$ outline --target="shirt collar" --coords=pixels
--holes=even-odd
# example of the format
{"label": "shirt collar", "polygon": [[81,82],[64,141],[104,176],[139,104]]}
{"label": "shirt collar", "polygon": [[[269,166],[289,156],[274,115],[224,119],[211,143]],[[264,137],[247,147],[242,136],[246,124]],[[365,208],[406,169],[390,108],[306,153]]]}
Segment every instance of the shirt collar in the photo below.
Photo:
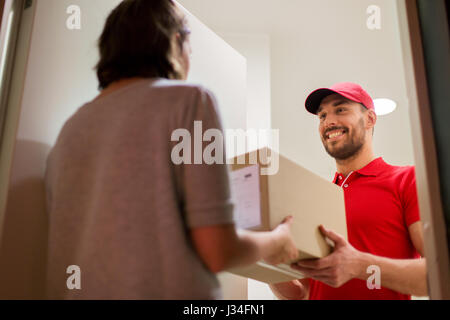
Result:
{"label": "shirt collar", "polygon": [[385,169],[387,165],[382,158],[383,157],[380,157],[374,160],[364,167],[356,171],[358,173],[362,175],[369,176],[376,176],[383,172]]}
{"label": "shirt collar", "polygon": [[[356,171],[355,172],[365,176],[376,176],[383,172],[387,165],[381,157],[378,158],[372,161],[364,167]],[[339,174],[337,171],[333,180],[335,184],[338,180]]]}

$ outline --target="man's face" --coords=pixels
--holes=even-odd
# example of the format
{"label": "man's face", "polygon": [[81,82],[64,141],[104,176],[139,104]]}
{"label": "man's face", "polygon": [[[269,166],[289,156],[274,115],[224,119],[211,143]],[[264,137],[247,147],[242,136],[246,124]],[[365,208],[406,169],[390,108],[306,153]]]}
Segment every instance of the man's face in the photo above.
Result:
{"label": "man's face", "polygon": [[366,133],[365,124],[365,114],[361,109],[361,105],[338,94],[333,94],[323,99],[317,113],[320,121],[319,131],[322,142],[328,154],[337,160],[345,160],[357,154],[361,149],[365,142]]}

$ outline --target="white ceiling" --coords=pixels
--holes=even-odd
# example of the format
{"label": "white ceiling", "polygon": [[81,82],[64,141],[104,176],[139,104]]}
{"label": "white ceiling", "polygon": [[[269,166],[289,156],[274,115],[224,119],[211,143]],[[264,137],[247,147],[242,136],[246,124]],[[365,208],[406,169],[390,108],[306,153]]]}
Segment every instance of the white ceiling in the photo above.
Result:
{"label": "white ceiling", "polygon": [[[272,127],[281,129],[281,151],[296,160],[326,176],[334,170],[334,164],[325,153],[318,138],[304,139],[316,134],[317,124],[314,119],[304,112],[303,103],[310,91],[323,86],[329,86],[336,82],[349,81],[360,83],[374,98],[388,97],[398,102],[398,110],[387,116],[379,117],[376,129],[374,144],[376,153],[394,164],[413,164],[412,144],[402,57],[402,51],[398,25],[396,1],[390,0],[228,0],[178,0],[181,4],[214,31],[220,34],[264,34],[270,36],[271,48],[271,77]],[[369,15],[366,11],[369,5],[378,5],[381,10],[381,30],[369,30],[366,25]]]}

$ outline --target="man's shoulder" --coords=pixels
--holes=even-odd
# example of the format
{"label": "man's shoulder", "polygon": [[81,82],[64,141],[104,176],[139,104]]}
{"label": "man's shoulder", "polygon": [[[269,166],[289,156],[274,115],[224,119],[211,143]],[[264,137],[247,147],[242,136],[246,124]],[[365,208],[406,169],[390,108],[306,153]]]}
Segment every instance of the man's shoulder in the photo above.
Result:
{"label": "man's shoulder", "polygon": [[391,171],[395,173],[402,174],[414,174],[415,172],[415,166],[413,165],[405,165],[401,166],[395,165],[389,165]]}
{"label": "man's shoulder", "polygon": [[387,164],[387,169],[386,167],[385,173],[389,178],[395,181],[401,185],[408,184],[415,182],[415,166],[413,165],[393,165]]}

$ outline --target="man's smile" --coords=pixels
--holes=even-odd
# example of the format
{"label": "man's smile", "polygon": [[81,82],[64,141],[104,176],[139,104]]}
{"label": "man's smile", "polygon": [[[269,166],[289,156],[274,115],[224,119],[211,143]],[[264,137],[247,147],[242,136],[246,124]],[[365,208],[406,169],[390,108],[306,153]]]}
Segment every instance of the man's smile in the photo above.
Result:
{"label": "man's smile", "polygon": [[331,142],[339,140],[347,133],[347,130],[345,129],[335,129],[337,130],[332,130],[328,131],[325,135],[325,140]]}

